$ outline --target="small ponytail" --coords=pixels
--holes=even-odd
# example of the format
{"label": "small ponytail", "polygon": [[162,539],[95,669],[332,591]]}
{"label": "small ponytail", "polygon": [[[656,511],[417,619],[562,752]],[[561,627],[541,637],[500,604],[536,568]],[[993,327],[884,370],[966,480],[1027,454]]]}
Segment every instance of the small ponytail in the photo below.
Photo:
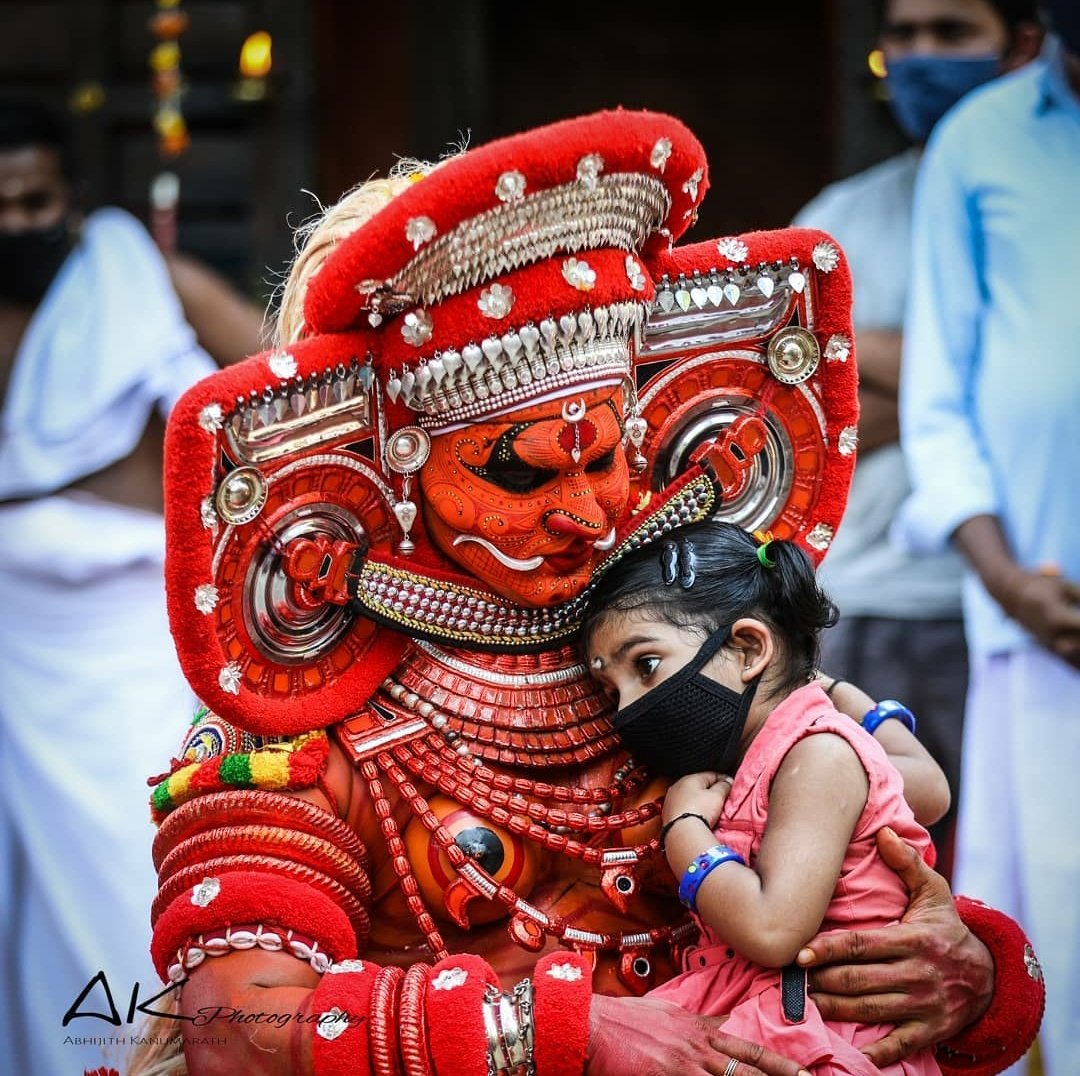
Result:
{"label": "small ponytail", "polygon": [[753,532],[753,536],[759,544],[756,551],[757,558],[762,567],[770,569],[775,567],[775,562],[769,554],[769,546],[774,540],[772,533],[768,531],[757,530]]}

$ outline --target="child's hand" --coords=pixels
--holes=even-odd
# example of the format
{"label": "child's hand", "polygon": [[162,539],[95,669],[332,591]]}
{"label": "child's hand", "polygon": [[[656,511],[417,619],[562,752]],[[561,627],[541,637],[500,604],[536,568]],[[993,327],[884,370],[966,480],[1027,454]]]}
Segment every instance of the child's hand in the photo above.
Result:
{"label": "child's hand", "polygon": [[703,816],[712,828],[716,826],[732,785],[732,777],[710,771],[685,776],[670,786],[665,796],[661,818],[666,822],[685,812],[691,812]]}

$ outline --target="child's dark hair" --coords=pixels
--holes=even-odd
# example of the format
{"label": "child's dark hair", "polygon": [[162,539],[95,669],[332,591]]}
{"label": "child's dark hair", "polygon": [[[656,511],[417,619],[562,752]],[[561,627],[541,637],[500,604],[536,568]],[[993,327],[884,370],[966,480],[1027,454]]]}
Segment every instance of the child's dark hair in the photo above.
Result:
{"label": "child's dark hair", "polygon": [[765,564],[759,557],[759,541],[734,524],[712,521],[678,528],[663,542],[650,544],[624,557],[603,576],[591,597],[582,623],[582,637],[586,644],[599,622],[610,612],[639,612],[682,628],[710,634],[744,616],[757,617],[769,625],[782,645],[786,667],[776,687],[790,692],[811,680],[817,667],[820,631],[836,623],[838,610],[818,585],[812,563],[802,549],[792,542],[772,539],[764,550]]}

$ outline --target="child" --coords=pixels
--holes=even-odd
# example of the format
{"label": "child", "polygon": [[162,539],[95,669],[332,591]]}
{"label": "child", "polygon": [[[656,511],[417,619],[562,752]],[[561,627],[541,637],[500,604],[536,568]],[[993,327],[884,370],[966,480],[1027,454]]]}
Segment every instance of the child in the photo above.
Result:
{"label": "child", "polygon": [[[835,608],[818,587],[810,560],[788,541],[758,540],[731,524],[712,522],[682,528],[659,547],[649,546],[623,559],[602,579],[589,607],[582,633],[589,667],[618,697],[617,729],[636,759],[674,781],[665,797],[661,842],[685,903],[701,922],[702,944],[686,953],[684,972],[651,994],[705,1015],[732,1014],[724,1030],[768,1046],[818,1073],[872,1074],[879,1071],[859,1051],[891,1030],[881,1025],[825,1022],[805,992],[805,976],[790,966],[803,946],[823,928],[874,928],[901,918],[909,900],[902,883],[877,853],[875,833],[886,824],[925,856],[930,838],[904,799],[905,786],[928,818],[948,808],[948,788],[937,764],[901,726],[911,715],[895,702],[870,710],[864,728],[837,712],[815,677],[819,632],[835,620]],[[927,1049],[885,1071],[915,1075],[941,1071]],[[903,758],[903,778],[875,737],[878,725]]]}

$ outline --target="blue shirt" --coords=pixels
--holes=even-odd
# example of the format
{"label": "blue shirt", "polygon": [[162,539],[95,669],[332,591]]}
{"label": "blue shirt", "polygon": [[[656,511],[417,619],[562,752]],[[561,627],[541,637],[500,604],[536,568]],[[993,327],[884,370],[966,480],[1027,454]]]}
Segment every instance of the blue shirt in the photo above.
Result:
{"label": "blue shirt", "polygon": [[[942,549],[960,524],[979,513],[998,516],[1017,563],[1028,569],[1054,564],[1070,579],[1080,580],[1080,103],[1067,82],[1060,48],[1051,39],[1039,61],[970,95],[940,123],[930,141],[916,187],[911,285],[903,353],[901,396],[902,439],[915,491],[898,519],[898,536],[915,550]],[[971,574],[964,589],[969,644],[977,655],[1036,644],[1018,625],[1009,620]]]}

